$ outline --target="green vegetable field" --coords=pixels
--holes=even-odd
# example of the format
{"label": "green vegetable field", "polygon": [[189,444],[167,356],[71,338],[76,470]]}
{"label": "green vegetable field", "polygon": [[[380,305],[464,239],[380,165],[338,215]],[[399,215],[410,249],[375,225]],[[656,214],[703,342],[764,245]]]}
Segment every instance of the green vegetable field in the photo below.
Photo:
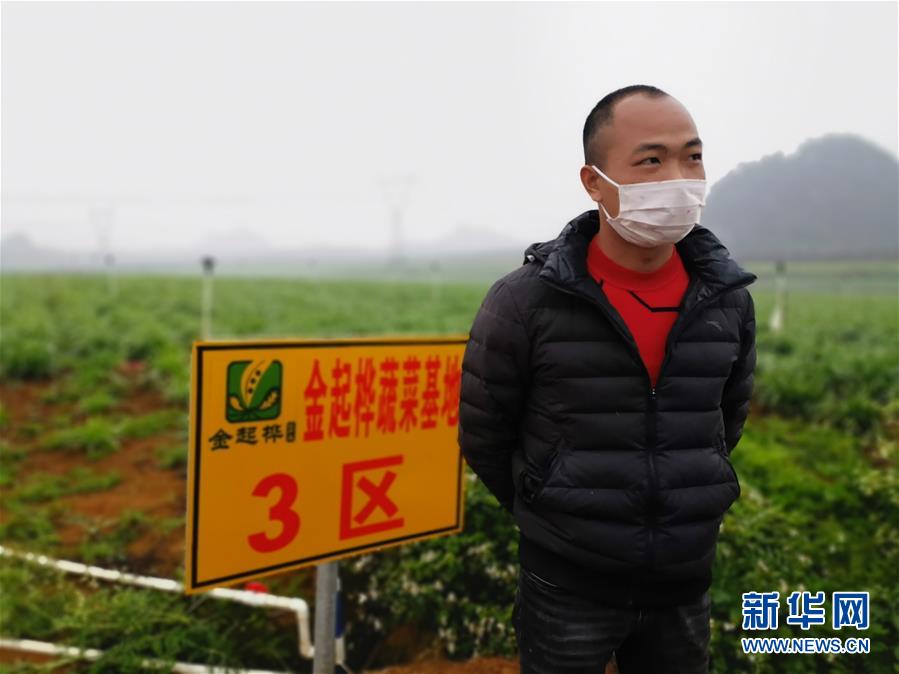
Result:
{"label": "green vegetable field", "polygon": [[[773,267],[746,265],[761,277],[751,288],[757,310],[758,358],[753,402],[742,440],[731,456],[743,490],[723,524],[712,592],[712,672],[883,673],[899,671],[899,474],[896,466],[899,431],[899,280],[895,264],[849,262],[799,264],[790,270],[784,329],[775,335],[768,326],[774,300]],[[4,275],[0,281],[0,435],[0,545],[137,573],[181,579],[183,574],[190,346],[200,333],[200,279],[187,277],[119,276],[111,286],[102,275]],[[417,658],[458,661],[495,656],[515,661],[515,641],[510,619],[517,572],[517,533],[512,520],[469,470],[464,534],[432,539],[342,561],[340,567],[346,610],[348,663],[357,673],[411,662]],[[93,663],[70,660],[58,671],[138,673],[143,658],[298,672],[311,672],[311,662],[299,656],[293,618],[241,605],[88,581],[0,556],[0,635],[102,649],[107,656]],[[217,278],[212,326],[214,338],[291,337],[466,333],[489,283],[454,284]],[[741,606],[742,592],[781,591],[781,625],[764,636],[869,636],[872,651],[865,655],[745,655],[741,647]],[[794,590],[870,592],[870,628],[863,633],[821,625],[804,632],[784,623],[785,596]],[[314,599],[314,571],[304,570],[264,579],[270,593]],[[0,673],[51,671],[43,664],[16,663],[10,653],[0,653]]]}

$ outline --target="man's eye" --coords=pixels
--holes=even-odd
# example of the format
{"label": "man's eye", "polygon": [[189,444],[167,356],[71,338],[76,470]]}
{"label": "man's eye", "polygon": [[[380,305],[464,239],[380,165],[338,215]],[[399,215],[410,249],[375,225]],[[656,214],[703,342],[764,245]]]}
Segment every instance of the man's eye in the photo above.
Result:
{"label": "man's eye", "polygon": [[647,158],[638,162],[638,164],[642,164],[647,161],[651,159],[654,159],[658,161],[658,158],[656,157],[647,157]]}
{"label": "man's eye", "polygon": [[701,153],[697,153],[690,156],[698,158],[698,160],[702,160],[702,155]]}

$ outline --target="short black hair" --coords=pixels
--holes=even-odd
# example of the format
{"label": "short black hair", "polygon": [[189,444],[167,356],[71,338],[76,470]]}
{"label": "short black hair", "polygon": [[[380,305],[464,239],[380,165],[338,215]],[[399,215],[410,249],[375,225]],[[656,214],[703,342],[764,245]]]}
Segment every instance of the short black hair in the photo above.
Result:
{"label": "short black hair", "polygon": [[596,149],[591,149],[591,144],[601,128],[612,122],[614,104],[631,94],[644,94],[654,98],[670,95],[655,86],[639,84],[624,87],[609,93],[596,104],[586,119],[583,131],[583,147],[585,164],[592,164],[603,170],[605,169],[606,155],[604,143],[595,143]]}

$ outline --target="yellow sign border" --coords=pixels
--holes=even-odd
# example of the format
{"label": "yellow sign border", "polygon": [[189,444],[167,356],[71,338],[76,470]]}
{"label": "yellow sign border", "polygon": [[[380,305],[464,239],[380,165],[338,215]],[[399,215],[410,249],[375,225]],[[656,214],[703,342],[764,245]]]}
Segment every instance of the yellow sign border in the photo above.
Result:
{"label": "yellow sign border", "polygon": [[192,343],[189,412],[193,414],[193,423],[189,423],[189,451],[187,471],[187,507],[185,533],[185,572],[184,593],[190,595],[249,580],[279,574],[291,570],[311,567],[316,562],[320,563],[358,556],[363,551],[373,552],[405,544],[460,532],[464,529],[465,463],[460,450],[458,460],[456,523],[452,526],[341,550],[336,553],[317,555],[231,575],[198,582],[197,548],[199,539],[198,524],[200,481],[201,426],[202,422],[200,379],[202,372],[202,356],[205,351],[235,349],[300,348],[347,346],[385,346],[466,344],[470,335],[460,333],[448,335],[420,335],[398,334],[391,335],[324,338],[291,338],[196,340]]}

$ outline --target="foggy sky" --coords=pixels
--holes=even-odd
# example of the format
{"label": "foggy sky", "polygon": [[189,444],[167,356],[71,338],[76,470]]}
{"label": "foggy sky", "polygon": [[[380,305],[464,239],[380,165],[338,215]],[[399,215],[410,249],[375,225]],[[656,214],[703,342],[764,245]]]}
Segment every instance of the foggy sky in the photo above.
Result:
{"label": "foggy sky", "polygon": [[[552,239],[569,219],[594,206],[579,182],[583,120],[600,97],[618,87],[638,83],[657,85],[683,102],[697,122],[710,186],[739,164],[779,151],[790,153],[805,139],[831,132],[854,132],[897,154],[897,3],[704,3],[435,3],[3,2],[0,104],[3,235],[26,231],[37,243],[86,250],[98,248],[104,229],[111,250],[194,246],[242,231],[252,234],[247,245],[350,244],[382,249],[391,242],[391,210],[381,179],[413,175],[404,212],[406,242],[440,239],[456,228],[488,227],[512,241]],[[113,203],[112,215],[93,210]]]}

